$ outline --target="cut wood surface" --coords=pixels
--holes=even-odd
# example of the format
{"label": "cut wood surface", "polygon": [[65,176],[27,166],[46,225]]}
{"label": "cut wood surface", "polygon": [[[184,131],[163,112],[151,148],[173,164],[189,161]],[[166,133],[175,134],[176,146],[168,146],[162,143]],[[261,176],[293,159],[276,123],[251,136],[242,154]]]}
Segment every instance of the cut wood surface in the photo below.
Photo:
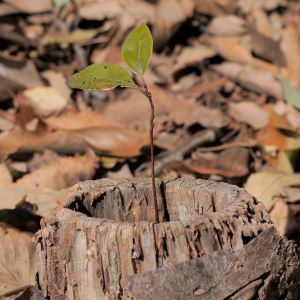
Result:
{"label": "cut wood surface", "polygon": [[151,183],[149,179],[120,180],[102,179],[95,181],[87,181],[74,186],[67,197],[61,200],[55,215],[44,220],[42,228],[36,236],[38,257],[40,261],[39,276],[39,283],[46,295],[54,299],[119,299],[129,297],[127,289],[129,277],[137,273],[154,270],[158,268],[172,265],[205,255],[211,254],[218,250],[241,250],[244,244],[272,225],[264,207],[243,189],[227,184],[202,180],[180,179],[156,182],[160,223],[154,224],[154,216]]}

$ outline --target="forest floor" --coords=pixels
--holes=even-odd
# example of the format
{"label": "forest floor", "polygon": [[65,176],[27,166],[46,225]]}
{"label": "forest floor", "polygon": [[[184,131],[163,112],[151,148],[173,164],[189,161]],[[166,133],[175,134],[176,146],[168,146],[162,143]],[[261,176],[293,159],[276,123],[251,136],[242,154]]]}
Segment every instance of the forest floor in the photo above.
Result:
{"label": "forest floor", "polygon": [[68,77],[89,64],[98,62],[121,63],[121,47],[125,37],[131,29],[141,22],[146,22],[152,30],[155,50],[145,79],[153,95],[156,109],[155,136],[156,176],[163,179],[180,177],[201,178],[231,183],[243,187],[265,205],[279,234],[300,242],[300,3],[296,0],[162,0],[158,1],[134,0],[2,0],[0,4],[0,180],[0,266],[0,295],[35,283],[36,261],[31,240],[34,233],[38,230],[41,217],[48,215],[68,188],[80,181],[101,178],[150,177],[150,157],[148,132],[150,111],[147,99],[132,89],[119,89],[108,91],[88,91],[70,90],[65,83]]}

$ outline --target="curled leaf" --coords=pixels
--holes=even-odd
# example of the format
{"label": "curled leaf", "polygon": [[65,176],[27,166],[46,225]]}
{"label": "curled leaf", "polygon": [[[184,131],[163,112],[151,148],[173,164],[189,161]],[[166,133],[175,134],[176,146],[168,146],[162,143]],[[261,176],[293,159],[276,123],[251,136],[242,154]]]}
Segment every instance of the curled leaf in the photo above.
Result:
{"label": "curled leaf", "polygon": [[139,75],[143,75],[147,68],[152,54],[153,48],[153,41],[151,33],[147,25],[145,24],[141,24],[131,32],[125,41],[122,48],[122,56],[124,61],[132,71]]}
{"label": "curled leaf", "polygon": [[67,83],[70,88],[86,89],[105,90],[112,89],[118,86],[131,88],[135,88],[136,85],[131,77],[125,69],[115,64],[97,63],[98,64],[93,64],[85,68],[79,72],[75,74],[68,79]]}

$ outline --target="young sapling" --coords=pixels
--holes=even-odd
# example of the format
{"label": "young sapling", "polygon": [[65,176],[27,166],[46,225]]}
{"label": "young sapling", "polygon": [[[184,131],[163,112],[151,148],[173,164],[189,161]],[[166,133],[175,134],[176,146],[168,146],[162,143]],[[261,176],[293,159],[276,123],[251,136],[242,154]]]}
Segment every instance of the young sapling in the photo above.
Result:
{"label": "young sapling", "polygon": [[126,88],[133,88],[146,96],[149,102],[151,110],[149,134],[150,138],[151,163],[152,183],[152,188],[154,204],[155,217],[155,221],[158,222],[158,208],[155,184],[154,157],[154,145],[153,136],[155,112],[154,105],[151,92],[149,90],[143,76],[149,64],[153,49],[153,39],[150,31],[147,25],[143,23],[135,28],[128,36],[125,41],[122,48],[122,57],[131,72],[135,73],[137,77],[141,82],[142,86],[136,84],[127,70],[120,66],[115,64],[98,63],[90,65],[72,76],[67,82],[68,86],[72,88],[85,89],[107,90],[112,89],[118,86]]}

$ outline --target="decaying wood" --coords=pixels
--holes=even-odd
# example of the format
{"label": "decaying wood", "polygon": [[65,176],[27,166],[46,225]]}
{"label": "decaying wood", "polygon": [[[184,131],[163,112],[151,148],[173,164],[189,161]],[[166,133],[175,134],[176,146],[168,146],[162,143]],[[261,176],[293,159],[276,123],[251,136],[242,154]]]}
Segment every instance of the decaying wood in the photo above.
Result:
{"label": "decaying wood", "polygon": [[41,229],[36,236],[37,251],[40,262],[39,271],[39,283],[45,295],[53,299],[124,299],[129,296],[127,288],[129,277],[135,274],[177,264],[195,258],[211,254],[218,250],[241,250],[244,245],[264,230],[272,226],[264,207],[244,190],[227,184],[201,180],[181,179],[165,181],[155,181],[158,199],[158,215],[160,223],[155,224],[154,207],[150,179],[118,180],[103,179],[79,183],[61,202],[54,216],[44,219]]}
{"label": "decaying wood", "polygon": [[129,281],[129,289],[135,300],[147,300],[162,299],[167,300],[182,299],[186,300],[193,299],[209,300],[234,299],[238,300],[245,299],[300,299],[300,252],[295,243],[277,235],[274,228],[270,228],[261,233],[241,250],[233,252],[223,250],[214,252],[213,254],[181,263],[170,267],[162,268],[155,271],[138,274],[134,275]]}

